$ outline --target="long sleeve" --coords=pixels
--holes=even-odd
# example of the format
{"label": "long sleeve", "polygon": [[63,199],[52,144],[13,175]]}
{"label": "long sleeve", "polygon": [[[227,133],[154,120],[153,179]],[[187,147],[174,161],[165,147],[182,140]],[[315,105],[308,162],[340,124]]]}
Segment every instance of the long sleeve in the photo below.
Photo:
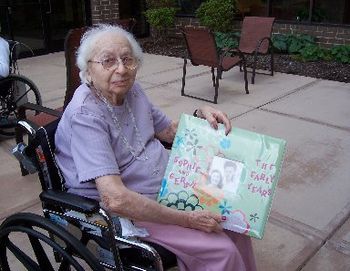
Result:
{"label": "long sleeve", "polygon": [[10,66],[9,60],[9,56],[10,52],[9,49],[9,45],[7,41],[1,38],[0,39],[0,78],[3,77],[7,77],[9,74],[9,64]]}

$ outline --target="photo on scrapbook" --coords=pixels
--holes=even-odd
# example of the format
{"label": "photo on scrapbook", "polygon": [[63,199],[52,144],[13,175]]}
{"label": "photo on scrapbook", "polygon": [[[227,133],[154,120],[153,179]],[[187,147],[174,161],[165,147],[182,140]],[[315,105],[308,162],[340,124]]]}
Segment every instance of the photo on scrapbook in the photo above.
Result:
{"label": "photo on scrapbook", "polygon": [[209,170],[207,185],[210,186],[219,188],[227,192],[235,194],[239,186],[240,181],[244,164],[238,161],[232,160],[217,156],[214,156]]}

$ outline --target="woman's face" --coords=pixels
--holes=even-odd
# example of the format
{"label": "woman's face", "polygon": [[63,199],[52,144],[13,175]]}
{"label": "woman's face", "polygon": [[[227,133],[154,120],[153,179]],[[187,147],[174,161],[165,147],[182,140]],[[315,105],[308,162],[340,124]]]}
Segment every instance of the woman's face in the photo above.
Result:
{"label": "woman's face", "polygon": [[[137,68],[132,69],[128,69],[125,65],[121,63],[124,59],[134,58],[131,47],[127,39],[120,35],[113,33],[104,33],[98,38],[93,50],[93,55],[89,61],[88,70],[88,80],[93,83],[94,87],[99,91],[113,104],[122,104],[126,94],[133,85],[136,77]],[[96,63],[99,62],[113,59],[117,59],[119,64],[114,65],[111,67],[106,69],[101,63]]]}
{"label": "woman's face", "polygon": [[220,184],[221,180],[221,176],[219,172],[212,172],[210,181],[211,181],[212,184],[218,186]]}

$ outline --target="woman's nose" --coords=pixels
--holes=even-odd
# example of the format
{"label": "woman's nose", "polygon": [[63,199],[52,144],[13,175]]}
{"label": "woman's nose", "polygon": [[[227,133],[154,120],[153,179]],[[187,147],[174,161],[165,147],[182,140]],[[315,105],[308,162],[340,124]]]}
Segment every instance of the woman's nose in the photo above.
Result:
{"label": "woman's nose", "polygon": [[126,73],[127,71],[127,70],[123,63],[121,62],[123,61],[120,61],[114,71],[114,72],[122,74],[122,73]]}

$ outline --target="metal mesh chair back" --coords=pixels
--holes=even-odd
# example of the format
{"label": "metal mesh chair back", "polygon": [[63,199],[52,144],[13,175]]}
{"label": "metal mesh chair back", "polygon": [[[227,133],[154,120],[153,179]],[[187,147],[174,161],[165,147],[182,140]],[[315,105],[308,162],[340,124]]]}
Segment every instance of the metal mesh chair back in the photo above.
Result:
{"label": "metal mesh chair back", "polygon": [[202,28],[185,27],[183,30],[183,35],[184,35],[190,60],[193,65],[203,65],[213,67],[219,67],[219,60],[214,34],[210,30]]}
{"label": "metal mesh chair back", "polygon": [[[257,47],[259,41],[266,37],[271,37],[272,29],[275,18],[271,17],[264,17],[246,16],[243,21],[242,26],[241,35],[239,45],[239,50],[245,53],[250,54],[254,52]],[[269,45],[269,41],[265,39],[259,48],[259,53],[264,54],[268,53]]]}

